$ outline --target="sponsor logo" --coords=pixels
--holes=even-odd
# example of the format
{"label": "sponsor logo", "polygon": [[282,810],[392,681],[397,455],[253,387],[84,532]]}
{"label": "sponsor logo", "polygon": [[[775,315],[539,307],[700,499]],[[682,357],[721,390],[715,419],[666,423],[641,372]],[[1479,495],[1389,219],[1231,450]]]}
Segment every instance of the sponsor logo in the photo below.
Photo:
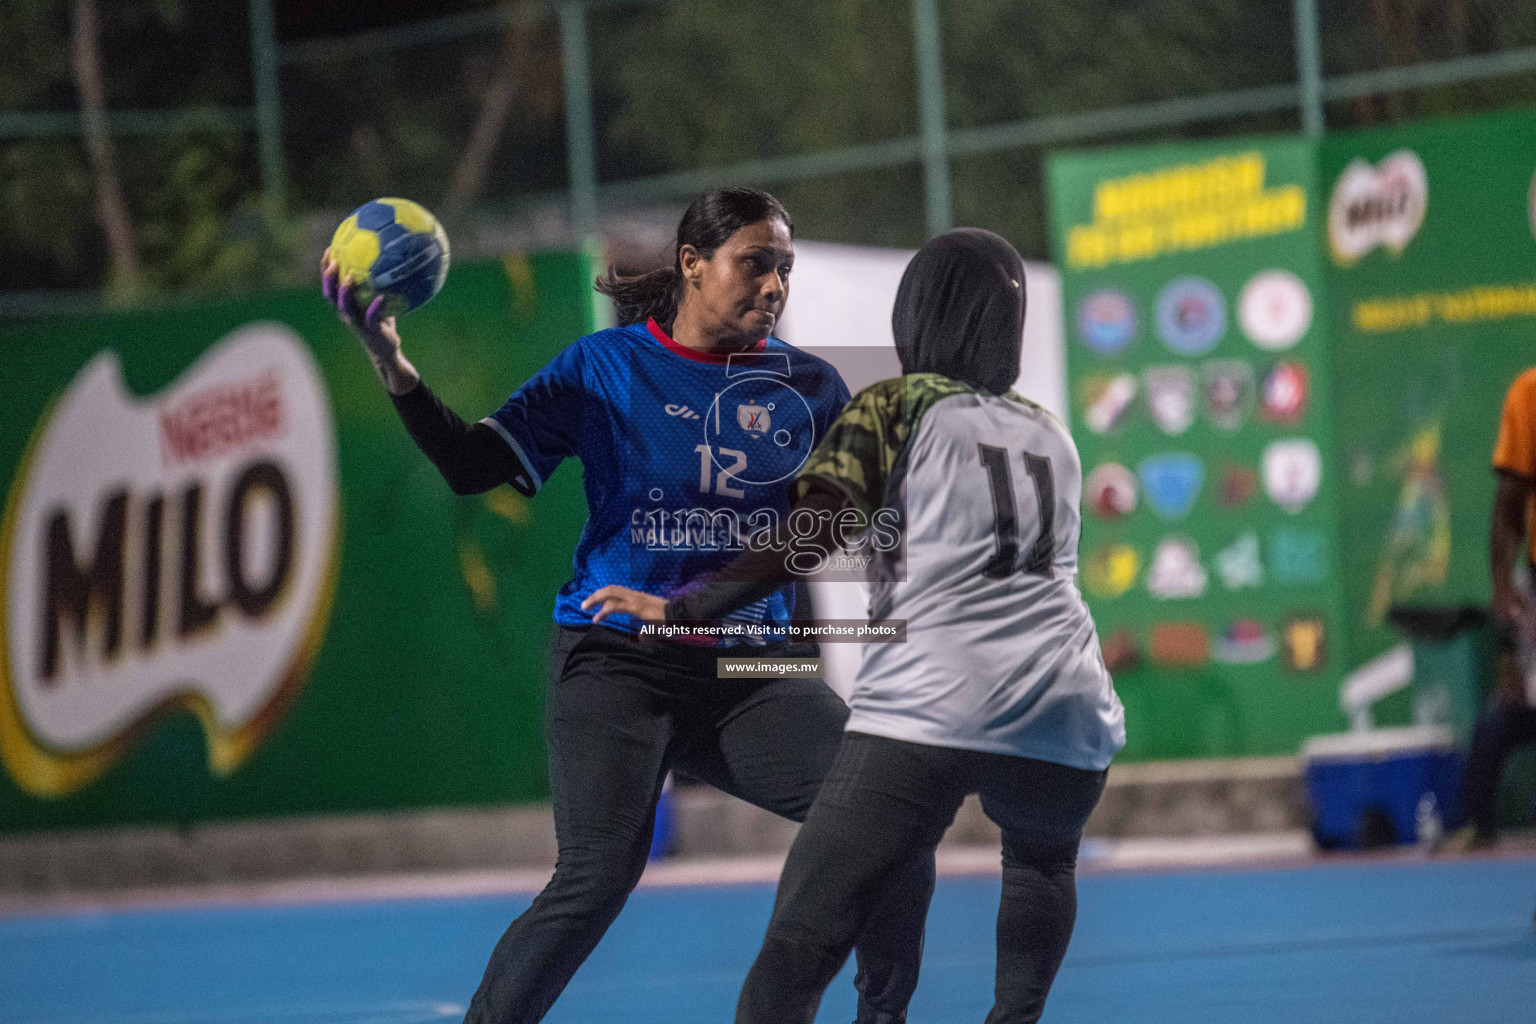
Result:
{"label": "sponsor logo", "polygon": [[1275,581],[1285,584],[1306,584],[1322,582],[1328,576],[1326,535],[1319,531],[1282,527],[1272,533],[1269,540],[1269,561]]}
{"label": "sponsor logo", "polygon": [[1300,438],[1273,442],[1265,448],[1262,458],[1262,474],[1266,492],[1273,501],[1287,512],[1294,514],[1300,512],[1315,496],[1319,488],[1321,472],[1319,448],[1311,439]]}
{"label": "sponsor logo", "polygon": [[1195,622],[1160,623],[1152,628],[1149,647],[1151,660],[1158,666],[1171,668],[1197,667],[1208,662],[1210,657],[1210,637],[1205,625]]}
{"label": "sponsor logo", "polygon": [[1256,619],[1235,619],[1214,642],[1211,659],[1223,664],[1246,665],[1261,663],[1274,656],[1278,646],[1273,636],[1269,635]]}
{"label": "sponsor logo", "polygon": [[737,406],[737,425],[750,436],[754,438],[759,438],[771,429],[771,418],[770,411],[772,406],[764,406],[752,404],[742,404]]}
{"label": "sponsor logo", "polygon": [[1326,626],[1324,619],[1317,615],[1300,615],[1285,619],[1281,627],[1282,662],[1288,670],[1308,673],[1319,672],[1326,666],[1327,650]]}
{"label": "sponsor logo", "polygon": [[[1398,482],[1397,501],[1381,535],[1375,578],[1365,616],[1367,626],[1380,625],[1393,604],[1401,604],[1421,589],[1438,587],[1446,582],[1451,563],[1453,537],[1451,508],[1452,494],[1448,492],[1442,460],[1442,412],[1436,418],[1423,420],[1412,429],[1406,443],[1392,455],[1389,476]],[[1454,382],[1440,382],[1454,388]]]}
{"label": "sponsor logo", "polygon": [[1135,550],[1126,544],[1117,542],[1100,545],[1086,558],[1083,569],[1084,582],[1090,596],[1107,600],[1119,597],[1129,591],[1134,584],[1140,569],[1140,560]]}
{"label": "sponsor logo", "polygon": [[1104,289],[1092,293],[1083,299],[1079,306],[1077,324],[1080,337],[1090,349],[1104,355],[1113,355],[1125,349],[1134,338],[1137,325],[1135,308],[1129,298],[1119,291]]}
{"label": "sponsor logo", "polygon": [[1221,466],[1218,478],[1217,503],[1220,508],[1236,508],[1245,505],[1260,489],[1260,479],[1258,473],[1249,467],[1233,463],[1226,463]]}
{"label": "sponsor logo", "polygon": [[1216,557],[1217,572],[1225,589],[1231,591],[1262,586],[1264,582],[1264,571],[1258,538],[1252,530],[1235,539],[1232,544],[1220,551]]}
{"label": "sponsor logo", "polygon": [[0,663],[0,758],[21,789],[51,799],[74,792],[105,772],[146,733],[148,724],[172,708],[191,711],[203,726],[210,768],[221,776],[236,770],[276,725],[301,687],[328,616],[338,549],[335,443],[327,388],[305,342],[280,323],[246,325],[223,338],[161,394],[141,399],[128,393],[117,353],[105,350],[82,368],[39,426],[12,484],[4,523],[5,661]]}
{"label": "sponsor logo", "polygon": [[1281,351],[1291,348],[1305,335],[1312,322],[1313,305],[1309,290],[1298,276],[1288,270],[1274,269],[1258,273],[1246,283],[1239,297],[1239,324],[1245,336],[1257,347],[1270,351]]}
{"label": "sponsor logo", "polygon": [[1213,424],[1223,430],[1230,431],[1238,429],[1248,417],[1253,407],[1255,398],[1255,375],[1251,364],[1241,360],[1220,360],[1206,363],[1202,370],[1203,384],[1207,412]]}
{"label": "sponsor logo", "polygon": [[1148,570],[1148,590],[1153,597],[1164,600],[1202,597],[1207,588],[1208,576],[1199,559],[1198,547],[1193,540],[1183,537],[1168,537],[1159,542]]}
{"label": "sponsor logo", "polygon": [[1173,351],[1185,355],[1196,356],[1205,354],[1220,341],[1226,330],[1226,312],[1224,299],[1214,284],[1202,278],[1186,277],[1174,281],[1165,287],[1158,299],[1156,315],[1159,334],[1166,345]]}
{"label": "sponsor logo", "polygon": [[1147,368],[1143,373],[1148,411],[1155,424],[1166,434],[1173,436],[1181,435],[1193,422],[1195,415],[1195,391],[1192,371],[1185,365]]}
{"label": "sponsor logo", "polygon": [[[803,466],[816,444],[815,423],[809,404],[793,387],[761,372],[741,378],[718,394],[704,416],[703,443],[695,447],[700,457],[700,492],[739,498],[746,494],[739,485],[771,485],[790,478]],[[726,418],[733,407],[736,416]]]}
{"label": "sponsor logo", "polygon": [[1142,490],[1148,503],[1159,516],[1168,519],[1179,519],[1188,514],[1198,495],[1203,478],[1203,463],[1193,455],[1181,453],[1170,453],[1150,457],[1142,461],[1139,468]]}
{"label": "sponsor logo", "polygon": [[1129,515],[1135,510],[1137,503],[1137,491],[1135,477],[1126,467],[1116,463],[1106,463],[1095,468],[1089,475],[1085,485],[1090,509],[1097,518],[1109,520],[1119,519]]}
{"label": "sponsor logo", "polygon": [[1079,392],[1084,410],[1084,421],[1089,430],[1096,434],[1106,434],[1120,426],[1138,391],[1137,378],[1128,372],[1111,376],[1101,375],[1087,377],[1081,383]]}
{"label": "sponsor logo", "polygon": [[1309,385],[1308,373],[1305,365],[1295,362],[1283,361],[1277,363],[1265,373],[1261,387],[1260,408],[1260,417],[1269,422],[1290,425],[1298,423],[1305,413],[1308,401]]}
{"label": "sponsor logo", "polygon": [[1427,207],[1427,174],[1421,159],[1410,150],[1399,150],[1383,159],[1376,168],[1364,159],[1355,159],[1344,169],[1334,187],[1329,205],[1328,228],[1330,247],[1334,261],[1341,266],[1350,266],[1379,245],[1396,255],[1401,253],[1422,225]]}
{"label": "sponsor logo", "polygon": [[664,410],[669,416],[678,417],[691,420],[701,418],[699,414],[686,405],[669,404],[664,405]]}
{"label": "sponsor logo", "polygon": [[1104,640],[1101,646],[1101,653],[1106,669],[1114,675],[1136,668],[1140,661],[1140,654],[1134,633],[1127,627],[1120,627],[1113,630]]}

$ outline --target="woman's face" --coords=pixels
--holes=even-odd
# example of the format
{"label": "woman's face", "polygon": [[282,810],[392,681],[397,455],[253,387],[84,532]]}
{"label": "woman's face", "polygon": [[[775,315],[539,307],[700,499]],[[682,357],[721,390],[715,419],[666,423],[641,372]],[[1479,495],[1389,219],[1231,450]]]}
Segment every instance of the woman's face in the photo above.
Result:
{"label": "woman's face", "polygon": [[690,245],[683,246],[679,253],[690,317],[709,335],[750,345],[770,334],[778,324],[787,299],[789,274],[794,260],[793,244],[787,225],[777,217],[741,227],[706,260]]}

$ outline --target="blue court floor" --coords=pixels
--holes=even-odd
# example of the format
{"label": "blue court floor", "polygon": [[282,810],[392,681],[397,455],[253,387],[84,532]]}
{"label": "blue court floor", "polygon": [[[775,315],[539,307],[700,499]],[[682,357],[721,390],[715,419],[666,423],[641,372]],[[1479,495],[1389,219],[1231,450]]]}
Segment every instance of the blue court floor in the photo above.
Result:
{"label": "blue court floor", "polygon": [[[1088,875],[1080,879],[1079,925],[1044,1018],[1056,1024],[1430,1024],[1532,1024],[1536,1019],[1536,858],[1432,862],[1356,862],[1277,870]],[[256,1024],[407,1024],[456,1019],[478,979],[484,959],[507,921],[527,905],[529,897],[490,897],[0,917],[0,1020],[8,1024]],[[773,898],[768,885],[640,890],[551,1014],[550,1024],[723,1024],[730,1020],[738,987],[760,939]],[[923,981],[911,1011],[912,1024],[980,1024],[990,1003],[993,916],[1000,885],[994,877],[941,879],[930,917]],[[844,1024],[852,1018],[852,989],[847,971],[831,988],[819,1020]]]}

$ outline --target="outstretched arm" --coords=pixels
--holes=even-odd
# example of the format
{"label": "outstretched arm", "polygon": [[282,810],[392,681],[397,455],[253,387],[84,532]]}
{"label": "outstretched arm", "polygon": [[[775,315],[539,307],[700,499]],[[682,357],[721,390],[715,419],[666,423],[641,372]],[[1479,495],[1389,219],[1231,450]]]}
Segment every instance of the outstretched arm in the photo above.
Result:
{"label": "outstretched arm", "polygon": [[853,510],[865,516],[865,526],[885,494],[887,475],[906,436],[904,430],[909,391],[901,378],[868,387],[846,405],[792,486],[795,497],[789,514],[775,527],[774,536],[669,600],[620,587],[602,587],[583,602],[583,609],[601,606],[593,621],[618,612],[649,621],[716,620],[804,575],[795,565],[795,555],[818,551],[830,554],[841,545],[843,510]]}
{"label": "outstretched arm", "polygon": [[527,496],[536,490],[515,454],[492,430],[480,424],[468,425],[421,381],[420,374],[403,353],[394,317],[382,317],[384,297],[376,297],[365,310],[358,307],[351,278],[343,276],[327,250],[322,259],[322,292],[337,309],[339,317],[361,341],[377,373],[413,440],[436,466],[456,495],[482,493],[506,482]]}
{"label": "outstretched arm", "polygon": [[383,317],[384,295],[376,296],[365,310],[359,307],[350,275],[342,276],[339,264],[332,260],[329,247],[322,255],[321,270],[322,293],[336,309],[339,318],[361,341],[382,382],[392,396],[402,395],[421,383],[417,369],[403,355],[402,344],[393,316]]}
{"label": "outstretched arm", "polygon": [[1523,705],[1525,699],[1523,675],[1518,654],[1519,636],[1526,629],[1532,612],[1527,596],[1513,583],[1514,564],[1524,542],[1527,504],[1533,489],[1532,479],[1504,470],[1496,472],[1497,486],[1491,519],[1490,548],[1494,616],[1503,640],[1497,668],[1497,692],[1502,699],[1516,706]]}
{"label": "outstretched arm", "polygon": [[454,493],[460,495],[483,493],[506,482],[526,496],[532,496],[536,490],[526,471],[508,445],[489,428],[481,424],[468,425],[422,382],[402,395],[391,395],[393,403],[412,438],[438,469]]}
{"label": "outstretched arm", "polygon": [[1528,612],[1526,599],[1514,585],[1513,578],[1516,557],[1523,544],[1526,525],[1526,513],[1532,490],[1532,480],[1507,471],[1499,471],[1490,527],[1490,556],[1494,615],[1502,624],[1511,625],[1520,622]]}
{"label": "outstretched arm", "polygon": [[[794,504],[789,514],[775,526],[772,535],[756,547],[743,552],[721,569],[700,580],[669,600],[616,585],[598,589],[581,604],[584,610],[600,606],[592,621],[599,622],[609,614],[626,614],[649,621],[714,621],[805,576],[792,563],[797,551],[818,550],[830,554],[838,545],[836,515],[850,504],[845,496],[823,480],[807,477],[803,494]],[[802,516],[802,522],[814,523],[814,529],[797,533],[790,529],[791,517]]]}

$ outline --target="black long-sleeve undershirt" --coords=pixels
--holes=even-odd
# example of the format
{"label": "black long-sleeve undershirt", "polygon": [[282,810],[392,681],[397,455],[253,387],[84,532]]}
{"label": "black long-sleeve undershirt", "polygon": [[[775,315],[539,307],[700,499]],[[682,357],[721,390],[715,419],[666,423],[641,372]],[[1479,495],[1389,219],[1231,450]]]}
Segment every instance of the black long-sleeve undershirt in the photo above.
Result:
{"label": "black long-sleeve undershirt", "polygon": [[[719,570],[691,584],[687,590],[667,602],[665,615],[668,621],[705,621],[722,619],[730,612],[781,589],[785,583],[803,581],[804,575],[793,568],[790,561],[795,551],[815,547],[829,554],[838,546],[834,522],[838,511],[851,506],[846,497],[832,486],[816,477],[807,477],[804,482],[805,492],[794,502],[790,512],[775,526],[771,539],[754,550],[745,551]],[[808,535],[796,536],[790,529],[791,516],[805,509],[815,515],[815,530]]]}
{"label": "black long-sleeve undershirt", "polygon": [[468,424],[451,409],[422,381],[402,395],[391,395],[392,401],[411,437],[437,468],[455,495],[482,494],[504,483],[530,497],[536,490],[526,470],[509,445],[491,429],[482,424]]}

